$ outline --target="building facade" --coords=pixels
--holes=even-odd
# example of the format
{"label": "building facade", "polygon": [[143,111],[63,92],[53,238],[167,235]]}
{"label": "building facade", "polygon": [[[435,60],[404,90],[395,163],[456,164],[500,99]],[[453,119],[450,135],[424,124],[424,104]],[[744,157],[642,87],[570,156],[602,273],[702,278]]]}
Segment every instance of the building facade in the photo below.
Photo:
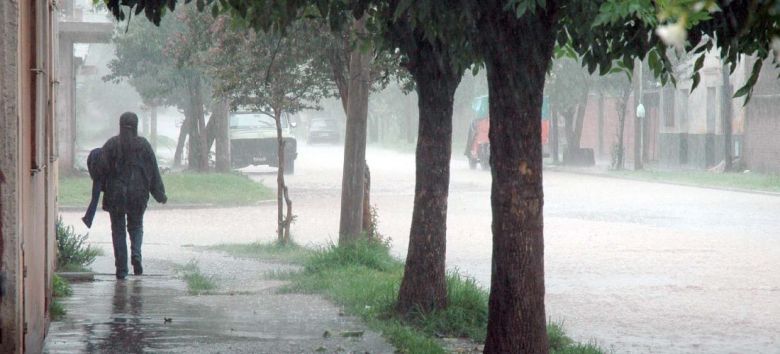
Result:
{"label": "building facade", "polygon": [[53,60],[57,45],[55,12],[57,4],[54,0],[0,1],[0,149],[0,353],[35,353],[41,351],[48,323],[52,273],[55,265],[56,182],[57,178],[54,112],[54,94],[57,84]]}

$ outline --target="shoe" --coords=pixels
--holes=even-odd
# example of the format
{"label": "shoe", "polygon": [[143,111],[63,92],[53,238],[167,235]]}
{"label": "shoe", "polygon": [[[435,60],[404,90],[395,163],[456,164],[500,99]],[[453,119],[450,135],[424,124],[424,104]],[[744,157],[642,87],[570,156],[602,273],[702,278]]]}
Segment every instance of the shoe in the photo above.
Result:
{"label": "shoe", "polygon": [[133,260],[132,263],[133,268],[134,272],[134,275],[138,276],[143,275],[143,269],[142,265],[140,261]]}
{"label": "shoe", "polygon": [[125,280],[126,276],[120,275],[116,275],[116,279],[119,280]]}

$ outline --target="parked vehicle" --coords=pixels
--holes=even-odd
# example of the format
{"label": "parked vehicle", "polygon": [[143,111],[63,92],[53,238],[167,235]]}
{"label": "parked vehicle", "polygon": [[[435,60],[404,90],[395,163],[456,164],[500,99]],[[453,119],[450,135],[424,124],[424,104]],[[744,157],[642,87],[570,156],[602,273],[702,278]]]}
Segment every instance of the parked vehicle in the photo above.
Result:
{"label": "parked vehicle", "polygon": [[[274,118],[263,113],[253,112],[235,112],[230,114],[229,125],[231,152],[231,164],[233,168],[239,168],[251,165],[268,165],[274,167],[279,167],[277,131]],[[294,163],[297,156],[297,142],[290,130],[295,127],[295,123],[291,123],[287,115],[283,114],[281,118],[282,135],[284,143],[285,174],[294,174]]]}
{"label": "parked vehicle", "polygon": [[[472,108],[476,113],[476,118],[471,121],[467,137],[466,149],[465,154],[468,160],[470,169],[476,169],[478,164],[485,170],[490,169],[490,153],[488,103],[488,96],[481,96],[476,98],[472,104]],[[550,121],[547,119],[549,115],[545,102],[543,105],[541,135],[543,156],[549,156],[549,135]]]}
{"label": "parked vehicle", "polygon": [[313,118],[310,122],[307,141],[309,144],[326,142],[327,143],[339,143],[341,139],[341,133],[338,122],[334,119],[328,118]]}

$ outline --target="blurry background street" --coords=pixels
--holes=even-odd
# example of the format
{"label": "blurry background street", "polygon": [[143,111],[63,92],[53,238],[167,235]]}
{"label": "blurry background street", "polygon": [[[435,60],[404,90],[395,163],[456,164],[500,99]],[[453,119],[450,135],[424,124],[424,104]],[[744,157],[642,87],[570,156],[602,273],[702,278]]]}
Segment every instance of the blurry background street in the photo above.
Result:
{"label": "blurry background street", "polygon": [[[544,175],[545,193],[545,241],[547,317],[552,321],[562,321],[570,335],[581,341],[596,341],[600,346],[620,352],[667,353],[694,352],[774,352],[778,350],[780,314],[780,233],[780,197],[547,171]],[[275,202],[249,207],[204,209],[171,209],[164,206],[146,212],[144,248],[152,255],[156,247],[226,243],[269,242],[275,240]],[[490,284],[491,252],[490,172],[469,169],[465,159],[452,161],[448,224],[447,263],[449,269],[458,269],[488,288]],[[287,177],[297,221],[292,228],[294,240],[303,245],[320,245],[337,241],[343,148],[338,145],[300,145],[295,175]],[[367,156],[372,178],[372,202],[378,210],[380,233],[392,239],[392,253],[405,258],[412,212],[414,184],[414,155],[369,147]],[[111,248],[108,214],[99,213],[89,239],[110,254]],[[251,167],[243,171],[272,189],[275,185],[275,168]],[[78,212],[63,212],[65,224],[76,225],[78,232],[85,232]]]}

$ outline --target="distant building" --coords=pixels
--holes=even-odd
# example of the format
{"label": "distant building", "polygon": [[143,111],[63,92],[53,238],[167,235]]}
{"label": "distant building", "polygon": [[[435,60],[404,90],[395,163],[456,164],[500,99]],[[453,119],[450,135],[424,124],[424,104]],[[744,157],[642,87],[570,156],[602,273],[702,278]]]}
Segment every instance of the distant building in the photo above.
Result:
{"label": "distant building", "polygon": [[[718,165],[725,159],[724,118],[727,112],[727,104],[731,105],[732,153],[736,168],[769,173],[780,173],[780,112],[780,82],[778,78],[779,71],[768,63],[764,64],[750,102],[745,107],[743,98],[727,101],[723,99],[723,68],[716,50],[707,55],[701,73],[701,82],[695,90],[691,90],[691,77],[694,58],[684,60],[676,66],[677,86],[645,87],[643,101],[647,114],[643,122],[643,161],[663,169],[706,169]],[[596,157],[604,165],[611,159],[612,147],[616,144],[618,120],[616,107],[618,98],[591,93],[588,100],[580,147],[593,149]],[[626,168],[631,168],[633,162],[635,114],[636,104],[632,93],[627,105],[624,136]],[[751,57],[744,57],[729,76],[732,94],[744,85],[756,60]]]}
{"label": "distant building", "polygon": [[[680,168],[703,169],[712,167],[724,160],[725,153],[724,138],[724,121],[730,104],[732,128],[732,156],[739,157],[743,131],[742,127],[745,112],[742,99],[724,100],[723,68],[717,51],[706,54],[703,68],[700,72],[701,80],[699,86],[691,91],[691,79],[693,62],[697,57],[690,57],[677,66],[676,73],[678,80],[676,87],[668,86],[661,89],[659,102],[660,112],[659,146],[660,150],[659,163],[660,168]],[[727,95],[730,96],[745,83],[749,68],[744,58],[729,77],[731,90]]]}

